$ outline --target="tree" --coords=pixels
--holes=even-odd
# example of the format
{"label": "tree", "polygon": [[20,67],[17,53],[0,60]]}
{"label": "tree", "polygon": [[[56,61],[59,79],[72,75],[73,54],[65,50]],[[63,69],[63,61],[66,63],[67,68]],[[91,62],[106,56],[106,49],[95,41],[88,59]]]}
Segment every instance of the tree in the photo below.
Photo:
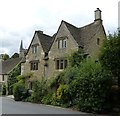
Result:
{"label": "tree", "polygon": [[76,102],[81,111],[90,112],[95,112],[99,113],[108,112],[106,111],[111,110],[111,100],[110,95],[111,97],[111,92],[112,80],[111,75],[109,71],[104,69],[99,62],[95,62],[95,61],[89,58],[90,59],[86,59],[86,61],[82,62],[78,72],[78,76],[71,82],[71,88],[74,93],[75,95],[76,93],[75,99],[74,101]]}
{"label": "tree", "polygon": [[18,58],[19,56],[19,54],[18,53],[14,53],[11,57],[12,58]]}
{"label": "tree", "polygon": [[83,61],[87,56],[88,55],[84,53],[83,49],[79,49],[79,50],[75,52],[72,54],[71,55],[69,58],[69,62],[71,67],[78,66],[76,67],[80,66],[81,61]]}
{"label": "tree", "polygon": [[9,59],[9,55],[7,54],[3,54],[3,60],[5,60]]}
{"label": "tree", "polygon": [[8,81],[8,93],[9,95],[13,94],[13,87],[16,82],[17,82],[17,78],[16,78],[19,74],[20,76],[21,70],[20,69],[20,65],[16,66],[9,74]]}
{"label": "tree", "polygon": [[104,45],[102,49],[102,51],[100,55],[100,59],[101,63],[103,66],[104,67],[112,72],[112,73],[114,77],[114,78],[118,78],[118,83],[120,87],[120,35],[119,33],[117,34],[112,35],[110,34],[106,40],[105,39]]}

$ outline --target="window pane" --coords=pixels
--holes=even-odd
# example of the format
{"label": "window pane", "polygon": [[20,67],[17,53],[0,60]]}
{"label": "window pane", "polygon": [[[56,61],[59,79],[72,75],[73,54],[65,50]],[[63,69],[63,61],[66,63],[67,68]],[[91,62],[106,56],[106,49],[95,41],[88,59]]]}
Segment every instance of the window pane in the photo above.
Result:
{"label": "window pane", "polygon": [[67,43],[66,39],[61,39],[63,40],[59,40],[58,43],[58,48],[66,48],[67,47]]}
{"label": "window pane", "polygon": [[32,63],[31,64],[30,66],[31,70],[38,70],[38,63],[36,62]]}
{"label": "window pane", "polygon": [[56,69],[59,69],[59,60],[56,60]]}
{"label": "window pane", "polygon": [[60,40],[60,48],[62,48],[62,40]]}
{"label": "window pane", "polygon": [[60,69],[64,69],[63,65],[64,66],[63,60],[60,60]]}
{"label": "window pane", "polygon": [[63,48],[66,48],[66,40],[67,39],[63,40]]}
{"label": "window pane", "polygon": [[62,48],[62,40],[59,40],[58,43],[58,48]]}
{"label": "window pane", "polygon": [[32,46],[32,53],[37,53],[37,45],[33,45],[35,46]]}
{"label": "window pane", "polygon": [[38,63],[36,63],[36,70],[38,70]]}
{"label": "window pane", "polygon": [[35,46],[35,53],[37,53],[37,46]]}
{"label": "window pane", "polygon": [[65,60],[64,63],[64,68],[68,67],[67,66],[67,60]]}

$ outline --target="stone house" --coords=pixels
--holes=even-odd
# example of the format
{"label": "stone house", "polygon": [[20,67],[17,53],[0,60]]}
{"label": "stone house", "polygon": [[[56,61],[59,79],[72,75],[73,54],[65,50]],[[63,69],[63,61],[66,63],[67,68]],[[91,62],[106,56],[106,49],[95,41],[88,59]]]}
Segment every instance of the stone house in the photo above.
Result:
{"label": "stone house", "polygon": [[95,17],[94,22],[91,23],[82,27],[77,27],[67,22],[62,20],[60,25],[56,33],[52,36],[47,35],[45,34],[41,31],[35,31],[34,35],[28,49],[25,58],[23,63],[22,61],[21,70],[22,70],[21,74],[24,74],[32,72],[38,79],[43,77],[44,78],[48,78],[52,77],[58,73],[59,72],[63,70],[67,67],[68,63],[67,59],[68,55],[69,55],[75,51],[79,50],[79,48],[82,48],[86,54],[95,59],[97,59],[98,54],[101,46],[102,46],[103,41],[106,36],[104,28],[102,22],[101,15],[101,11],[98,7],[96,11],[95,9]]}

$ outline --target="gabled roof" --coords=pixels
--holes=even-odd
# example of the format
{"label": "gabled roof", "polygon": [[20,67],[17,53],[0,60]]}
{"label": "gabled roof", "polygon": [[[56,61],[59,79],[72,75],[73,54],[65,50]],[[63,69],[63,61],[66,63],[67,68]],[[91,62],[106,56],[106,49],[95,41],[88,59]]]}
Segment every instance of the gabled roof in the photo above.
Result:
{"label": "gabled roof", "polygon": [[[80,46],[83,46],[83,43],[82,45],[80,38],[81,40],[80,36],[80,32],[79,28],[65,21],[63,21],[67,27],[69,31],[76,41]],[[79,41],[80,41],[80,42],[79,43]]]}
{"label": "gabled roof", "polygon": [[50,36],[42,33],[40,31],[36,31],[37,34],[42,47],[44,52],[47,53],[49,52],[51,45],[53,41],[53,37]]}
{"label": "gabled roof", "polygon": [[50,49],[53,42],[53,37],[50,36],[45,34],[41,31],[35,31],[33,38],[26,53],[27,54],[30,48],[36,34],[37,34],[39,41],[40,42],[44,52],[47,53],[48,53]]}
{"label": "gabled roof", "polygon": [[105,34],[104,28],[102,24],[103,23],[98,23],[98,24],[94,22],[85,26],[79,28],[74,26],[75,25],[70,24],[67,22],[63,21],[67,27],[71,34],[74,38],[78,44],[80,46],[84,46],[85,45],[85,41],[86,42],[95,36],[98,32],[101,26],[102,26],[104,32],[103,33]]}
{"label": "gabled roof", "polygon": [[22,58],[11,58],[13,59],[4,60],[6,61],[1,61],[1,67],[2,65],[1,69],[3,70],[0,70],[0,74],[7,74],[15,68],[15,66],[21,62]]}

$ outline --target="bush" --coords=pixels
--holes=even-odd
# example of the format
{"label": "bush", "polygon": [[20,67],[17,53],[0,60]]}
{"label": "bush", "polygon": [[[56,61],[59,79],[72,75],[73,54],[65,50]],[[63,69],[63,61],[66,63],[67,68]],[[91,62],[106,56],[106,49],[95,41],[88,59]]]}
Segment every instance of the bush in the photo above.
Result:
{"label": "bush", "polygon": [[88,60],[87,61],[81,64],[81,68],[79,72],[78,77],[72,82],[74,86],[73,87],[73,88],[77,94],[76,95],[76,99],[78,106],[81,111],[92,112],[97,112],[101,113],[106,111],[110,109],[111,108],[110,101],[110,97],[112,82],[112,78],[109,72],[105,70],[101,67],[100,63],[95,63],[94,61]]}
{"label": "bush", "polygon": [[32,102],[38,103],[42,103],[42,100],[43,98],[47,93],[46,80],[42,80],[34,82],[33,89],[33,91],[31,95],[31,98],[30,98]]}
{"label": "bush", "polygon": [[5,84],[3,84],[2,89],[2,95],[6,95],[6,89],[7,89]]}
{"label": "bush", "polygon": [[21,67],[22,66],[18,65],[9,73],[8,82],[7,80],[8,86],[8,94],[11,95],[13,94],[13,87],[16,82],[17,82],[17,78],[16,78],[19,74],[20,76],[21,70],[20,72]]}
{"label": "bush", "polygon": [[45,95],[41,101],[44,105],[45,104],[51,105],[53,101],[53,93],[47,93],[49,94]]}
{"label": "bush", "polygon": [[68,93],[68,85],[63,84],[65,85],[61,84],[57,90],[56,93],[53,94],[53,99],[57,105],[63,106],[63,105],[68,103],[69,102]]}
{"label": "bush", "polygon": [[16,83],[14,86],[13,90],[14,100],[17,101],[22,101],[26,99],[29,95],[29,93],[27,89],[25,89],[25,87],[23,83]]}

